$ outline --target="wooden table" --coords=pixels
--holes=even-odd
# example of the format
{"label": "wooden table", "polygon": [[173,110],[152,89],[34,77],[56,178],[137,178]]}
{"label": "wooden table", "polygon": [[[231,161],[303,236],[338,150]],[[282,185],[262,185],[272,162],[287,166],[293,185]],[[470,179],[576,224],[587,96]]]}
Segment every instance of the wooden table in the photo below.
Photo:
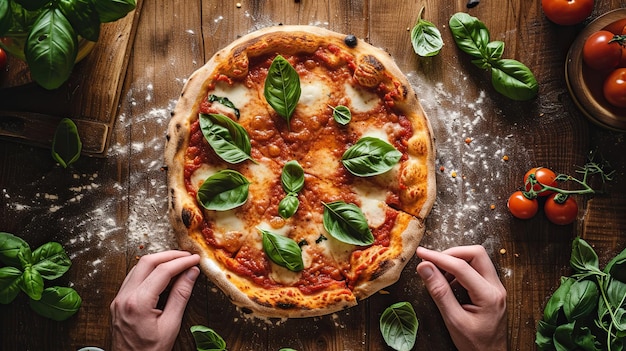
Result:
{"label": "wooden table", "polygon": [[[484,1],[469,11],[464,0],[389,1],[385,0],[257,1],[176,0],[144,2],[106,158],[83,157],[68,171],[53,163],[49,150],[0,140],[0,230],[23,237],[33,248],[49,241],[60,241],[71,257],[74,266],[56,283],[74,287],[83,297],[83,305],[76,315],[63,323],[46,320],[32,312],[23,293],[10,305],[0,307],[0,350],[75,350],[86,345],[110,349],[109,306],[125,275],[141,255],[177,247],[166,216],[167,206],[166,176],[162,158],[165,130],[173,107],[187,77],[219,49],[241,35],[266,26],[282,24],[311,24],[355,35],[389,51],[415,87],[431,121],[436,139],[438,198],[429,218],[422,245],[436,249],[468,244],[483,244],[490,254],[507,289],[510,350],[534,350],[535,328],[545,303],[564,275],[568,275],[571,240],[579,235],[595,247],[603,264],[626,246],[626,163],[624,135],[592,125],[576,108],[565,85],[564,64],[568,48],[583,26],[561,27],[551,23],[543,16],[539,0]],[[189,327],[198,324],[209,326],[225,337],[229,350],[277,350],[283,346],[303,350],[385,350],[377,322],[383,309],[395,301],[411,301],[420,321],[416,350],[454,350],[438,311],[415,273],[417,258],[409,262],[400,280],[386,290],[389,294],[376,294],[351,310],[319,318],[266,322],[244,318],[206,278],[198,279],[174,350],[194,350]],[[541,214],[529,221],[513,219],[505,208],[508,195],[521,185],[524,172],[533,166],[547,166],[559,172],[572,174],[585,162],[588,151],[597,149],[615,167],[617,180],[610,185],[607,193],[577,198],[581,204],[577,222],[567,226],[554,226]],[[506,42],[505,57],[519,60],[532,69],[540,85],[539,96],[530,102],[512,102],[494,92],[487,74],[470,63],[470,57],[456,49],[448,27],[448,19],[459,10],[480,18],[490,30],[492,39]],[[426,8],[424,16],[441,30],[445,45],[440,55],[430,58],[417,58],[410,44],[410,31],[422,6]],[[626,4],[623,0],[598,0],[591,18]]]}

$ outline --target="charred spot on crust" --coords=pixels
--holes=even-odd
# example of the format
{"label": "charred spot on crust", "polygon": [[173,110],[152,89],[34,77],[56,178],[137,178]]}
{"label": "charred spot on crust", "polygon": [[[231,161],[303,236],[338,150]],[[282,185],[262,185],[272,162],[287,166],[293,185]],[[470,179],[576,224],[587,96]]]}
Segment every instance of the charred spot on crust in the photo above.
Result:
{"label": "charred spot on crust", "polygon": [[289,303],[277,303],[276,306],[278,308],[286,310],[295,309],[297,306],[295,304]]}
{"label": "charred spot on crust", "polygon": [[186,227],[189,228],[191,227],[193,217],[193,213],[187,209],[185,208],[183,208],[181,212],[181,219]]}
{"label": "charred spot on crust", "polygon": [[381,262],[380,261],[378,268],[372,275],[370,281],[372,281],[383,275],[388,270],[392,268],[395,264],[390,260],[385,260]]}

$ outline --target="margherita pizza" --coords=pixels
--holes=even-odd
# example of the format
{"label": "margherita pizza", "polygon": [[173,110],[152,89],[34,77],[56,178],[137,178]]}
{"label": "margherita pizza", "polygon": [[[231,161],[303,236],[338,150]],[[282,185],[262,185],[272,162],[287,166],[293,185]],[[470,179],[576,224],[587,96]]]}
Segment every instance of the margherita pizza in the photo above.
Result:
{"label": "margherita pizza", "polygon": [[217,53],[187,81],[174,111],[168,130],[165,155],[168,172],[170,217],[181,248],[201,254],[201,269],[242,310],[262,317],[305,317],[322,315],[348,308],[399,279],[401,271],[413,255],[424,232],[424,221],[435,200],[434,145],[429,123],[410,84],[387,53],[354,37],[311,26],[278,26],[257,31],[241,37]]}

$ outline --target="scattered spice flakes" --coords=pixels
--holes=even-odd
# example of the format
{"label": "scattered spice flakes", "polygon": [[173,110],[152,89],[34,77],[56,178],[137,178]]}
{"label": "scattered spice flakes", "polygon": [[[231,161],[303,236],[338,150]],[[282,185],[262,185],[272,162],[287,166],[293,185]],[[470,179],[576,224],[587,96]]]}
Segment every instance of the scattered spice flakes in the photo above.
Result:
{"label": "scattered spice flakes", "polygon": [[456,171],[452,171],[451,173],[451,177],[456,178],[457,176],[457,172]]}
{"label": "scattered spice flakes", "polygon": [[379,290],[379,293],[383,295],[388,295],[391,293],[385,290]]}
{"label": "scattered spice flakes", "polygon": [[237,4],[236,2],[236,7],[239,8],[243,7],[242,6],[242,5],[239,1]]}
{"label": "scattered spice flakes", "polygon": [[508,155],[504,155],[502,158],[503,161],[509,161],[509,156]]}
{"label": "scattered spice flakes", "polygon": [[495,204],[491,204],[490,207],[491,210],[495,210],[496,206]]}
{"label": "scattered spice flakes", "polygon": [[445,170],[445,167],[444,166],[440,166],[439,170],[442,172],[446,171]]}
{"label": "scattered spice flakes", "polygon": [[506,254],[506,252],[507,252],[505,248],[501,248],[499,252],[501,252],[499,253],[503,255]]}
{"label": "scattered spice flakes", "polygon": [[465,143],[469,145],[473,140],[472,138],[468,137],[464,139]]}

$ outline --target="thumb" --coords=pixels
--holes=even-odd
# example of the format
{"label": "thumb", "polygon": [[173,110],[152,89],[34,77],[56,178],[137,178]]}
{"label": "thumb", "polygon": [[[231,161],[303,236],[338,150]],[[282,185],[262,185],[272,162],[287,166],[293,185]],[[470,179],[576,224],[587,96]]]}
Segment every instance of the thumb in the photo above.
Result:
{"label": "thumb", "polygon": [[417,271],[424,283],[428,291],[445,320],[450,316],[458,315],[464,311],[455,296],[447,280],[435,265],[428,261],[422,261],[417,267]]}
{"label": "thumb", "polygon": [[200,272],[198,267],[192,266],[181,274],[174,282],[164,309],[163,315],[167,316],[167,319],[173,323],[175,322],[180,323],[186,306],[191,296],[192,291],[197,278]]}

